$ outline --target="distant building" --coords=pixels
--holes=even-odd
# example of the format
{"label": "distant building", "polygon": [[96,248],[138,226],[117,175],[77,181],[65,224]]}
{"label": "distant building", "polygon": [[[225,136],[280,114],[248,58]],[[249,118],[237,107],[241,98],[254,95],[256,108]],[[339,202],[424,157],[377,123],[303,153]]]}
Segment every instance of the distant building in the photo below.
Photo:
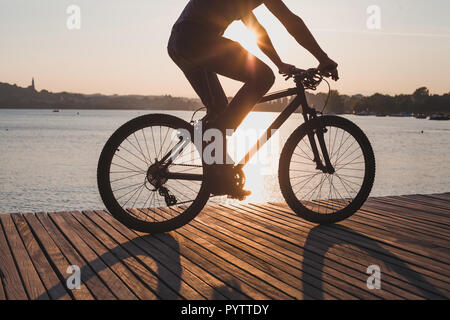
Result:
{"label": "distant building", "polygon": [[27,88],[33,91],[36,91],[35,85],[35,81],[33,76],[31,86],[30,86]]}

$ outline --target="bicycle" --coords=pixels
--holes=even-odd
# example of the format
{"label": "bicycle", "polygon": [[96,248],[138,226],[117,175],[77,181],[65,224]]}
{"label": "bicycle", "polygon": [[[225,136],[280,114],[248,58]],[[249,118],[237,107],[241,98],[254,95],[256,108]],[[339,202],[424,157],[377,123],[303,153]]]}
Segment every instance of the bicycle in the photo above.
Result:
{"label": "bicycle", "polygon": [[[139,231],[152,234],[168,232],[186,225],[200,213],[210,198],[208,174],[202,152],[203,144],[197,145],[192,138],[195,134],[193,124],[176,117],[164,114],[148,114],[130,121],[118,129],[107,142],[100,156],[97,173],[98,185],[101,197],[106,207],[115,218],[130,228]],[[243,169],[251,159],[301,105],[304,122],[292,134],[287,141],[281,154],[278,173],[281,192],[290,208],[299,216],[313,223],[332,224],[347,219],[360,209],[370,194],[375,178],[375,158],[370,142],[362,130],[349,120],[336,116],[326,116],[308,105],[305,90],[315,90],[324,78],[317,69],[295,69],[290,76],[295,80],[296,87],[264,96],[261,103],[292,96],[296,96],[268,129],[266,133],[233,169],[235,184],[242,187],[246,183]]]}

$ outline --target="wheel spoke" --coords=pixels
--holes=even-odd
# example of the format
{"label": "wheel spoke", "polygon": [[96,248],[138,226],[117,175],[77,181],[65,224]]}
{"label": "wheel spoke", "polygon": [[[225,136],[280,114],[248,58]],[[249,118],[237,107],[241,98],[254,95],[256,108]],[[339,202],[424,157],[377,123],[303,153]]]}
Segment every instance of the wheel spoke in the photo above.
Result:
{"label": "wheel spoke", "polygon": [[[292,147],[290,162],[287,172],[290,183],[289,187],[295,195],[295,201],[300,204],[309,211],[319,215],[323,214],[330,215],[340,212],[346,208],[352,203],[363,187],[366,173],[366,164],[367,158],[364,152],[363,146],[356,137],[358,137],[353,130],[332,124],[326,124],[327,131],[324,140],[327,148],[331,163],[335,170],[334,174],[323,172],[317,169],[313,160],[314,156],[310,142],[309,136],[305,134],[299,139],[297,145]],[[319,149],[319,156],[323,162],[324,158],[321,149]],[[313,139],[318,139],[315,135]],[[336,121],[332,119],[330,121]]]}
{"label": "wheel spoke", "polygon": [[[143,223],[153,224],[152,223],[168,221],[176,218],[195,203],[202,191],[203,181],[175,180],[168,179],[164,176],[170,173],[179,174],[183,173],[202,174],[203,168],[200,153],[192,141],[183,140],[183,150],[178,146],[180,142],[176,134],[181,129],[165,125],[158,124],[139,128],[125,136],[116,145],[112,145],[111,159],[108,167],[109,181],[111,187],[108,191],[121,207],[124,213]],[[152,161],[153,156],[158,161],[174,148],[179,149],[173,151],[175,159],[170,158],[169,167],[165,167],[158,162]],[[160,212],[155,209],[180,205],[185,203],[186,209],[174,211]]]}

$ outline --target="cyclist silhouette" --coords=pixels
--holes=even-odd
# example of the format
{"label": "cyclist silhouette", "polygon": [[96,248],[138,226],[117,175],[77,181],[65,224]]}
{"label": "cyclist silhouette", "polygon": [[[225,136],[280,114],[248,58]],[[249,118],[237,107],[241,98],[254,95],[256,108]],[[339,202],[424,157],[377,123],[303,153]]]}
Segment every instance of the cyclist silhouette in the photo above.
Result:
{"label": "cyclist silhouette", "polygon": [[[305,90],[315,90],[328,77],[338,80],[337,64],[322,50],[302,20],[290,11],[281,0],[191,0],[174,26],[168,47],[169,54],[184,72],[207,109],[207,116],[195,125],[173,115],[165,113],[155,113],[143,115],[129,121],[116,130],[106,143],[99,158],[97,173],[98,188],[105,206],[112,215],[126,226],[137,231],[155,234],[170,232],[188,224],[201,212],[212,196],[223,196],[243,200],[250,193],[245,190],[245,167],[277,130],[300,108],[304,122],[295,129],[284,144],[279,160],[278,175],[280,190],[288,206],[300,217],[312,223],[328,225],[345,220],[357,212],[369,197],[375,180],[376,162],[371,143],[361,128],[346,118],[323,114],[307,103]],[[214,150],[218,145],[196,139],[204,131],[214,128],[221,131],[211,133],[213,141],[225,139],[224,129],[236,129],[255,104],[261,101],[271,101],[290,96],[294,97],[238,164],[208,163],[207,151],[216,152],[212,158],[218,159],[217,151],[226,156],[226,149]],[[319,67],[303,70],[283,62],[275,50],[267,33],[251,11],[264,3],[285,26],[290,34],[319,60]],[[292,78],[296,86],[262,98],[273,84],[275,76],[268,66],[242,48],[239,44],[223,37],[223,33],[232,22],[239,19],[258,35],[258,46],[277,66],[280,73]],[[243,82],[244,86],[229,104],[218,78],[218,74]]]}
{"label": "cyclist silhouette", "polygon": [[[207,109],[207,115],[203,122],[207,128],[217,128],[225,133],[227,129],[236,130],[248,114],[274,84],[275,76],[272,70],[264,63],[246,50],[238,43],[223,37],[224,32],[233,21],[242,20],[245,25],[257,35],[257,45],[263,51],[278,68],[280,74],[289,75],[294,66],[283,62],[275,49],[267,32],[254,15],[253,10],[263,4],[278,18],[292,36],[319,61],[319,70],[325,75],[331,76],[334,80],[338,79],[337,65],[321,48],[301,18],[291,12],[282,0],[190,0],[183,12],[173,27],[168,46],[169,55],[181,69]],[[231,102],[229,102],[218,78],[218,74],[245,83]],[[215,193],[231,194],[233,190],[219,190]],[[246,195],[246,191],[234,191],[243,193],[236,196]]]}

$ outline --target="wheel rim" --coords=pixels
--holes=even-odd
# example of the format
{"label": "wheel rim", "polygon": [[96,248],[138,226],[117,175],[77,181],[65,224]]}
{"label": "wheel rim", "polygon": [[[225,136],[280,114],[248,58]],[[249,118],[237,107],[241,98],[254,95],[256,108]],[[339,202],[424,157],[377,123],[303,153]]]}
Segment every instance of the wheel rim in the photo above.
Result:
{"label": "wheel rim", "polygon": [[[324,134],[324,138],[330,158],[331,163],[336,171],[334,174],[325,173],[317,168],[311,146],[307,134],[302,138],[293,151],[290,163],[289,172],[289,180],[291,188],[298,202],[309,211],[315,214],[326,215],[335,214],[352,204],[358,196],[363,187],[366,174],[366,161],[362,147],[356,138],[350,133],[341,127],[334,125],[328,125]],[[322,153],[319,151],[320,156],[323,164],[325,164]],[[319,143],[315,136],[316,144],[320,150]]]}
{"label": "wheel rim", "polygon": [[[203,176],[203,168],[200,154],[194,144],[182,129],[176,129],[168,125],[156,125],[145,127],[135,131],[121,139],[119,145],[115,146],[115,150],[111,157],[108,175],[108,179],[113,197],[121,209],[125,211],[132,217],[142,222],[165,222],[178,216],[165,217],[155,213],[156,208],[184,205],[188,207],[196,200],[202,188],[202,181],[185,181],[178,179],[168,179],[168,173],[191,173]],[[171,163],[161,162],[162,158],[171,150],[179,144],[183,144],[184,148],[173,157],[169,157]]]}

